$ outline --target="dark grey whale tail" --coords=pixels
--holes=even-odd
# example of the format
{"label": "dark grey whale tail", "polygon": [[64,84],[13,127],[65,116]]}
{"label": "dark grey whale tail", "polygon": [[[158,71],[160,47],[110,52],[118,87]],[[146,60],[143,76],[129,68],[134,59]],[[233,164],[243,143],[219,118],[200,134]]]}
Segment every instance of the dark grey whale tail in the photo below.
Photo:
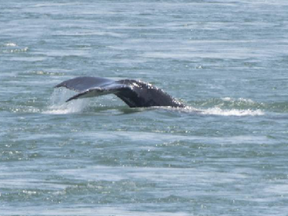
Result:
{"label": "dark grey whale tail", "polygon": [[71,79],[67,80],[55,86],[54,88],[63,87],[79,92],[79,93],[72,97],[67,100],[66,102],[76,99],[81,98],[94,97],[109,94],[114,94],[126,103],[129,107],[141,107],[162,106],[181,107],[185,107],[185,105],[173,98],[162,90],[148,83],[140,81],[127,79],[121,80],[116,81],[104,78],[96,77],[78,77]]}

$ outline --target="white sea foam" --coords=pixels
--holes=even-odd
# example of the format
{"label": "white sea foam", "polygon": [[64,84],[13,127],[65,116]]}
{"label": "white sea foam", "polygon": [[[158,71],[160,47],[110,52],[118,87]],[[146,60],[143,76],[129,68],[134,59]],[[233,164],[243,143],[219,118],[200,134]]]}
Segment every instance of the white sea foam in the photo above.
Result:
{"label": "white sea foam", "polygon": [[88,100],[83,99],[81,100],[77,100],[71,101],[68,103],[65,102],[74,92],[64,89],[56,89],[51,96],[50,101],[50,105],[47,107],[49,108],[42,113],[51,114],[61,114],[78,113],[83,111],[88,105]]}
{"label": "white sea foam", "polygon": [[230,102],[237,105],[242,105],[240,104],[246,105],[246,109],[232,108],[226,108],[219,106],[217,106],[205,109],[196,109],[192,107],[184,108],[189,110],[188,111],[194,112],[196,111],[203,115],[210,115],[229,116],[258,116],[266,114],[260,109],[249,109],[247,106],[251,107],[256,105],[258,103],[250,99],[242,98],[238,98],[236,99],[228,97],[223,97],[225,98],[221,98],[221,100],[226,102]]}
{"label": "white sea foam", "polygon": [[193,113],[203,115],[208,115],[227,116],[258,116],[266,114],[261,110],[259,109],[254,110],[250,109],[221,109],[220,107],[216,107],[205,109],[199,109],[189,106],[188,107],[182,108],[164,107],[158,107],[162,109],[167,109],[173,111],[178,111],[182,112]]}
{"label": "white sea foam", "polygon": [[27,52],[29,48],[27,47],[22,48],[16,49],[17,48],[12,49],[8,49],[3,51],[3,53],[18,53]]}
{"label": "white sea foam", "polygon": [[214,107],[216,108],[210,108],[205,110],[201,110],[201,114],[208,115],[212,115],[229,116],[257,116],[264,115],[264,113],[263,111],[259,109],[255,110],[248,109],[244,110],[236,109],[222,109],[218,107]]}
{"label": "white sea foam", "polygon": [[5,46],[10,47],[15,47],[18,46],[14,43],[6,43]]}

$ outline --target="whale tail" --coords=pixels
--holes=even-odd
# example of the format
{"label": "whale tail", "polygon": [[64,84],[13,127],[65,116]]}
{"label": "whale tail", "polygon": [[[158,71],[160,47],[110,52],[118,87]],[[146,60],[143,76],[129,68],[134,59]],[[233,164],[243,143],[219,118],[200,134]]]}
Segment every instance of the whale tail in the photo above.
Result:
{"label": "whale tail", "polygon": [[177,100],[173,98],[162,90],[148,83],[140,81],[127,79],[121,80],[116,81],[104,78],[96,77],[79,77],[67,80],[55,86],[55,88],[63,87],[79,92],[79,93],[69,98],[66,102],[76,99],[80,98],[95,97],[103,95],[111,94],[115,94],[119,98],[125,102],[128,106],[133,107],[141,107],[162,106],[181,107],[185,107],[182,103]]}

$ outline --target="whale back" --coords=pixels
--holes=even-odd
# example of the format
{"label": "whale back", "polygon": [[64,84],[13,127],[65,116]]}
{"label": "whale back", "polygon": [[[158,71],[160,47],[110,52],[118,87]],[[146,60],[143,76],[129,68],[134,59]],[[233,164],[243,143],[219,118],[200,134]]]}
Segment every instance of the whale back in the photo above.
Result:
{"label": "whale back", "polygon": [[128,80],[121,80],[116,82],[120,83],[130,87],[129,88],[125,88],[121,91],[117,92],[115,95],[119,97],[121,99],[127,104],[131,107],[141,107],[162,106],[168,106],[179,107],[183,105],[180,102],[173,98],[162,90],[148,83],[146,83],[141,81],[126,79]]}

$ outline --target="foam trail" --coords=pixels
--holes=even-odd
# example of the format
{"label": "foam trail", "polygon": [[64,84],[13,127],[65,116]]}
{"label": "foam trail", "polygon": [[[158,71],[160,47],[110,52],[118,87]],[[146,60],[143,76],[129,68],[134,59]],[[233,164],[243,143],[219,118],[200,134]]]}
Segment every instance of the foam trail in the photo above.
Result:
{"label": "foam trail", "polygon": [[229,110],[227,109],[222,109],[218,107],[214,107],[216,108],[210,108],[205,110],[201,110],[201,114],[207,115],[211,115],[228,116],[257,116],[264,115],[264,112],[259,109],[255,110],[248,109],[244,110],[234,109]]}
{"label": "foam trail", "polygon": [[51,114],[62,114],[77,113],[81,112],[87,107],[89,103],[88,100],[83,99],[81,100],[75,100],[68,103],[64,102],[74,93],[70,91],[65,89],[55,89],[53,93],[50,98],[50,105],[49,105],[47,110],[42,113]]}

